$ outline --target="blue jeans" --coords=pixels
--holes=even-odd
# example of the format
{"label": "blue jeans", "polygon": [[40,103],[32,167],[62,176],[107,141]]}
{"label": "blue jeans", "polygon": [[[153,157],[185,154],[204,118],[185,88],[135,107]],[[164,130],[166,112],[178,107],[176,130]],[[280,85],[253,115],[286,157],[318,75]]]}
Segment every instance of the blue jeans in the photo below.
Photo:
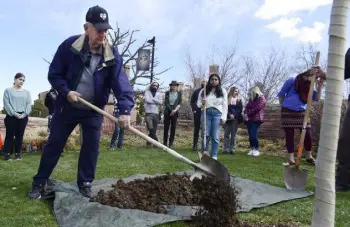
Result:
{"label": "blue jeans", "polygon": [[[115,129],[114,131],[111,139],[110,148],[114,148],[117,138],[118,140],[117,147],[120,148],[122,148],[122,145],[124,137],[124,129],[120,128],[118,124],[115,124]],[[117,115],[114,117],[118,118],[119,116]]]}
{"label": "blue jeans", "polygon": [[248,121],[247,126],[249,138],[250,145],[251,149],[255,149],[258,150],[259,148],[259,142],[257,134],[261,124],[260,122],[250,121]]}
{"label": "blue jeans", "polygon": [[206,145],[204,149],[204,137],[203,139],[204,131],[204,112],[202,111],[201,117],[202,141],[201,145],[202,151],[208,151],[208,143],[210,139],[212,147],[211,150],[211,156],[213,157],[217,157],[219,147],[220,137],[220,133],[221,125],[220,127],[221,112],[214,108],[210,108],[206,109]]}

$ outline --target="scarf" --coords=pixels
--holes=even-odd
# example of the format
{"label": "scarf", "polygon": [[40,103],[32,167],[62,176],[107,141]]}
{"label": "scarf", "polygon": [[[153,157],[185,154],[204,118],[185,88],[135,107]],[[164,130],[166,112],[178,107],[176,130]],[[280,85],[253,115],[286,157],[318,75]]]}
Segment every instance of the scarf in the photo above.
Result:
{"label": "scarf", "polygon": [[295,90],[298,94],[301,101],[305,104],[307,103],[308,95],[311,83],[311,81],[307,80],[304,79],[303,76],[309,76],[310,74],[309,70],[305,72],[298,75],[295,79],[294,88]]}
{"label": "scarf", "polygon": [[235,98],[231,97],[230,104],[232,105],[236,105],[237,103],[238,98],[237,97]]}

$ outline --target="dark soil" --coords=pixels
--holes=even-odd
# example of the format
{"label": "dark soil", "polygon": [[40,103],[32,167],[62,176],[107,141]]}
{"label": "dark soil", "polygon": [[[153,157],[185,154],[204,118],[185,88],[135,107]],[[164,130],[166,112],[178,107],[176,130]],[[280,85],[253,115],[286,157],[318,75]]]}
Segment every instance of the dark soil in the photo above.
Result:
{"label": "dark soil", "polygon": [[210,227],[214,226],[229,227],[253,227],[257,226],[272,227],[291,227],[291,225],[250,225],[239,221],[236,216],[237,202],[237,193],[235,189],[231,187],[228,183],[216,180],[217,179],[203,177],[201,180],[195,178],[191,183],[189,176],[183,175],[167,174],[167,175],[150,178],[146,178],[143,180],[137,180],[126,183],[121,179],[114,185],[112,185],[113,189],[109,191],[100,190],[97,195],[93,197],[90,201],[124,209],[137,209],[152,212],[165,214],[168,212],[163,205],[173,205],[196,206],[201,207],[193,218],[194,219],[193,226]]}

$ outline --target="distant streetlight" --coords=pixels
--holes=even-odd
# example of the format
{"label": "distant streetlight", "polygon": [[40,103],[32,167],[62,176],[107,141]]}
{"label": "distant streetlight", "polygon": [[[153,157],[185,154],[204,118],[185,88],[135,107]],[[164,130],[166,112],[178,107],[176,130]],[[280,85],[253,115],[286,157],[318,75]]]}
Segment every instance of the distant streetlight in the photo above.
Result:
{"label": "distant streetlight", "polygon": [[155,36],[152,36],[154,37],[146,42],[152,44],[152,52],[151,67],[151,76],[150,81],[152,84],[153,80],[154,74],[153,75],[154,63],[154,56],[155,44],[156,40],[155,42]]}

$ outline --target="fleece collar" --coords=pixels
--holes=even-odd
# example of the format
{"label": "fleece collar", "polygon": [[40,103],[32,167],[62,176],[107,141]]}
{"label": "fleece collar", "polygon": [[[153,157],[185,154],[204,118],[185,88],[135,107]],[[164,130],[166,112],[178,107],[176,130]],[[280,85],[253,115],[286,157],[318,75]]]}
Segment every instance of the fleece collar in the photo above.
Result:
{"label": "fleece collar", "polygon": [[[104,61],[106,62],[110,61],[114,59],[114,56],[111,45],[107,42],[107,39],[103,45],[103,51]],[[72,44],[72,48],[74,52],[79,52],[83,49],[85,40],[87,38],[85,34],[83,34]]]}

